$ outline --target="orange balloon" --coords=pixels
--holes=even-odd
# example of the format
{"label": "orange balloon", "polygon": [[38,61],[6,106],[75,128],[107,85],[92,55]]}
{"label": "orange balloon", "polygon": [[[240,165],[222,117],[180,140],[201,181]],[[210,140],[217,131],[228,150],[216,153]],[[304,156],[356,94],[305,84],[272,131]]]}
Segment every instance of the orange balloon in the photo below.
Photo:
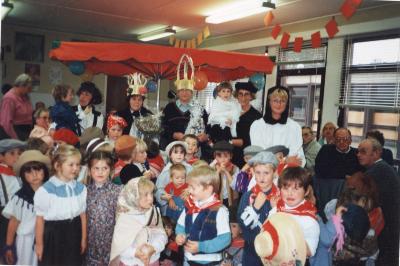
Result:
{"label": "orange balloon", "polygon": [[206,88],[208,83],[208,78],[204,71],[198,71],[196,73],[195,71],[194,80],[195,80],[194,87],[195,90],[200,91]]}

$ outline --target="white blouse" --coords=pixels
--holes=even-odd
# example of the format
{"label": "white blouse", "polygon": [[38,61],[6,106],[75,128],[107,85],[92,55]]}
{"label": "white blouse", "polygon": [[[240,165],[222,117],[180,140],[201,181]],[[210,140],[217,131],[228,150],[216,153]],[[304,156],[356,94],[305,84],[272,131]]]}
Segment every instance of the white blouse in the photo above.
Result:
{"label": "white blouse", "polygon": [[53,176],[42,186],[36,191],[34,198],[34,205],[37,216],[43,216],[46,221],[54,221],[72,219],[85,212],[86,210],[86,203],[87,189],[83,184],[74,180],[67,182],[62,181],[57,176]]}

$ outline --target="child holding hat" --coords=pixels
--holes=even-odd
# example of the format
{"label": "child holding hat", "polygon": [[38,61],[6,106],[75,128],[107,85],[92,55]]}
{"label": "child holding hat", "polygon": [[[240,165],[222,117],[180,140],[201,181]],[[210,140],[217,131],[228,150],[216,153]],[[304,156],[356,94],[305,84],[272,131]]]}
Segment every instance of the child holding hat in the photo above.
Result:
{"label": "child holding hat", "polygon": [[35,237],[35,225],[36,217],[33,200],[36,190],[49,179],[50,158],[35,150],[31,150],[23,152],[14,166],[14,170],[17,175],[21,177],[22,183],[22,188],[15,193],[4,209],[2,213],[9,221],[5,249],[5,258],[7,264],[29,265],[37,265],[37,258],[33,248]]}
{"label": "child holding hat", "polygon": [[260,231],[260,228],[268,216],[269,211],[272,209],[271,202],[274,198],[279,197],[279,190],[273,183],[274,172],[278,163],[276,158],[271,152],[262,151],[249,160],[248,164],[252,167],[253,174],[256,181],[256,185],[242,196],[238,209],[239,223],[242,230],[245,241],[242,264],[244,266],[259,266],[263,265],[261,260],[257,255],[254,246],[254,242],[255,238]]}

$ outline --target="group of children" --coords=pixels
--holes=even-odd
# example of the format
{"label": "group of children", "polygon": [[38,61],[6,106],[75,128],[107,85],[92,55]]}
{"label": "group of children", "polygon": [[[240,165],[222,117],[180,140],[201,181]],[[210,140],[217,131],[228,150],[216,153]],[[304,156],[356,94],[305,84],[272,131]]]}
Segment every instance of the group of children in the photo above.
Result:
{"label": "group of children", "polygon": [[[247,147],[244,152],[246,164],[241,170],[231,162],[233,146],[225,141],[216,142],[213,146],[215,160],[209,164],[197,158],[198,142],[196,136],[188,135],[182,140],[170,143],[166,149],[166,164],[160,163],[161,154],[151,149],[152,157],[147,157],[147,148],[155,145],[123,134],[115,140],[112,150],[108,142],[100,139],[93,140],[88,144],[84,158],[76,147],[66,144],[56,146],[49,157],[37,150],[26,150],[26,143],[9,139],[0,141],[0,168],[2,188],[1,200],[3,217],[9,218],[3,253],[5,262],[9,264],[50,265],[108,265],[199,265],[260,265],[273,261],[295,265],[306,263],[301,258],[300,249],[284,259],[280,256],[279,247],[274,247],[268,256],[256,249],[254,244],[258,235],[267,234],[271,239],[280,238],[285,235],[269,222],[278,213],[288,214],[301,229],[303,242],[310,265],[331,265],[349,262],[358,263],[375,260],[377,253],[376,238],[383,226],[382,214],[373,195],[374,188],[371,179],[359,178],[350,184],[341,198],[329,206],[328,221],[324,221],[318,217],[312,192],[310,175],[302,167],[285,164],[287,148],[278,146],[266,151],[256,146]],[[86,173],[81,182],[77,180],[84,168]],[[354,252],[354,245],[363,251]]]}

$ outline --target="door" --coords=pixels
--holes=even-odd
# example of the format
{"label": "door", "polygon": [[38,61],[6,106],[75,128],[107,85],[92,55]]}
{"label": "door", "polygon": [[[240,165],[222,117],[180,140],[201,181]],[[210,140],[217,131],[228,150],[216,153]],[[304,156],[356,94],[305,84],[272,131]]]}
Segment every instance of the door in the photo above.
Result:
{"label": "door", "polygon": [[128,107],[127,94],[126,95],[127,87],[128,87],[126,78],[124,77],[108,76],[107,79],[107,91],[106,108],[106,112],[108,115],[110,111],[114,110],[119,111],[124,109]]}

